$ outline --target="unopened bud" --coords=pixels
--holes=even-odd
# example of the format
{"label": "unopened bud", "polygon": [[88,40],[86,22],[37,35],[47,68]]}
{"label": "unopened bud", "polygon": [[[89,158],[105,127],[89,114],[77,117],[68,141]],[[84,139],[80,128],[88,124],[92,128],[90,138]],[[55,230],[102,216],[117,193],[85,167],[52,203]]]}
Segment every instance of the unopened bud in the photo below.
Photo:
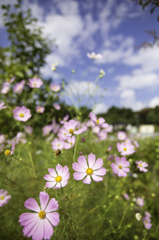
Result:
{"label": "unopened bud", "polygon": [[55,152],[55,154],[56,156],[61,154],[60,148],[59,150],[58,148]]}
{"label": "unopened bud", "polygon": [[11,154],[11,151],[7,149],[7,151],[6,149],[4,153],[7,157],[8,156]]}

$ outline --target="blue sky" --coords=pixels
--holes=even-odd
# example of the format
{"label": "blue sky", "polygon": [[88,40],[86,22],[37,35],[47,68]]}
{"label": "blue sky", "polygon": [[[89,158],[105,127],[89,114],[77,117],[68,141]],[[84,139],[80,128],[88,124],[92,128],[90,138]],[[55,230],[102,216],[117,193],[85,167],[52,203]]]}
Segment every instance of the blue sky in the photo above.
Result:
{"label": "blue sky", "polygon": [[[105,112],[110,106],[125,107],[129,107],[136,111],[146,107],[154,107],[159,104],[159,47],[155,46],[153,48],[141,49],[135,49],[135,46],[139,46],[145,41],[152,41],[151,37],[144,31],[147,30],[159,29],[159,23],[157,20],[158,9],[151,16],[149,8],[143,11],[141,6],[130,0],[73,0],[23,0],[23,9],[31,8],[33,14],[38,20],[38,25],[44,27],[43,32],[44,35],[56,40],[58,47],[46,58],[47,64],[41,70],[43,77],[47,78],[52,77],[53,81],[59,83],[61,82],[58,72],[62,72],[68,79],[67,93],[61,99],[66,101],[68,105],[72,103],[72,97],[78,106],[80,105],[76,100],[77,96],[85,96],[81,101],[81,105],[86,105],[93,108],[95,113],[100,113]],[[94,60],[93,65],[81,81],[82,74],[93,61],[86,56],[87,52],[93,52],[102,54],[103,58]],[[1,33],[0,45],[5,46],[8,44],[7,39],[7,35],[1,21],[0,22],[0,35]],[[95,84],[94,82],[101,68],[105,71],[106,75]],[[50,64],[58,62],[57,72],[51,72]],[[14,4],[16,0],[1,0],[1,3],[7,3]],[[89,101],[88,92],[95,95]],[[0,20],[1,18],[2,10],[0,10]],[[72,70],[76,70],[73,75]]]}

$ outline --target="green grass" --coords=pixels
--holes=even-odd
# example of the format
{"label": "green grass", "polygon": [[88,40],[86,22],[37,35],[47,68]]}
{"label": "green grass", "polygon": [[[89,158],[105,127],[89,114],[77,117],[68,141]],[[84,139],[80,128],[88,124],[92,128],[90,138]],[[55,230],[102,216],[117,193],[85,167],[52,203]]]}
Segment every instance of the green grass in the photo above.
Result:
{"label": "green grass", "polygon": [[[121,239],[123,240],[140,239],[148,240],[159,239],[159,203],[158,205],[159,193],[158,189],[159,183],[159,160],[156,152],[158,141],[157,139],[147,139],[139,141],[140,147],[137,152],[126,158],[131,161],[130,169],[130,174],[125,178],[114,175],[107,157],[106,151],[111,144],[113,148],[109,154],[118,154],[116,147],[116,141],[107,140],[100,142],[92,142],[93,137],[90,132],[87,136],[84,132],[79,138],[74,153],[75,147],[69,150],[63,150],[60,156],[55,156],[55,152],[51,148],[51,142],[40,136],[33,136],[29,138],[26,144],[22,144],[16,145],[14,156],[18,159],[22,158],[22,162],[11,157],[6,157],[2,152],[0,156],[1,161],[0,174],[0,188],[8,191],[11,196],[10,200],[7,204],[0,208],[0,239],[7,240],[18,240],[27,239],[22,232],[23,227],[18,222],[19,217],[22,213],[31,212],[24,207],[24,202],[29,198],[34,198],[39,202],[39,195],[40,191],[44,191],[46,181],[43,177],[48,173],[48,168],[55,168],[58,163],[69,166],[70,178],[66,187],[55,190],[50,188],[46,190],[50,197],[58,200],[59,205],[60,223],[54,228],[54,232],[51,239],[58,240],[92,240],[101,239],[116,240]],[[75,181],[73,177],[74,170],[72,168],[72,163],[77,160],[80,150],[87,157],[89,153],[94,153],[96,158],[103,158],[104,162],[103,166],[108,170],[102,181],[97,183],[92,181],[90,185],[83,184],[83,181]],[[152,216],[151,220],[152,226],[151,230],[145,230],[142,220],[137,221],[135,215],[138,211],[143,217],[145,211],[150,212]],[[136,167],[135,161],[141,159],[149,164],[147,173],[140,172]],[[144,207],[139,207],[132,199],[136,197],[143,197],[145,202]],[[130,197],[129,201],[125,200],[123,196],[124,193],[128,193]],[[131,173],[137,173],[139,178],[132,178]],[[35,166],[36,171],[22,163],[25,163],[31,166]],[[81,142],[82,137],[86,137],[86,143]],[[37,155],[37,150],[42,150],[41,154]]]}

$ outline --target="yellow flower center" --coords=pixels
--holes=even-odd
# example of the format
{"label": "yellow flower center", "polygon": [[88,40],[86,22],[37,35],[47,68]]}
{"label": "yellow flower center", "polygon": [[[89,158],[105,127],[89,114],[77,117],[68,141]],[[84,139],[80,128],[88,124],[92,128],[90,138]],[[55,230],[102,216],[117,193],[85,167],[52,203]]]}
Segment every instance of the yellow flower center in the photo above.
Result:
{"label": "yellow flower center", "polygon": [[62,178],[61,176],[57,176],[55,179],[56,182],[61,182]]}
{"label": "yellow flower center", "polygon": [[57,144],[57,146],[60,146],[60,144]]}
{"label": "yellow flower center", "polygon": [[127,151],[127,148],[123,148],[124,151]]}
{"label": "yellow flower center", "polygon": [[41,112],[41,108],[40,109],[39,107],[38,112]]}
{"label": "yellow flower center", "polygon": [[4,152],[6,156],[9,156],[11,153],[11,151],[7,149],[8,150],[4,150],[6,151]]}
{"label": "yellow flower center", "polygon": [[99,120],[98,119],[96,120],[97,124],[99,124]]}
{"label": "yellow flower center", "polygon": [[142,164],[140,162],[139,166],[142,167]]}
{"label": "yellow flower center", "polygon": [[66,133],[63,134],[66,135]]}
{"label": "yellow flower center", "polygon": [[70,144],[71,145],[73,145],[72,141]]}
{"label": "yellow flower center", "polygon": [[7,79],[8,82],[10,82],[10,79]]}
{"label": "yellow flower center", "polygon": [[146,225],[148,222],[146,219],[145,221]]}
{"label": "yellow flower center", "polygon": [[93,169],[92,168],[88,168],[86,171],[86,172],[88,175],[92,175],[93,171]]}
{"label": "yellow flower center", "polygon": [[19,114],[20,117],[24,117],[24,114],[22,113]]}
{"label": "yellow flower center", "polygon": [[39,218],[44,219],[46,214],[45,215],[45,211],[41,210],[38,214]]}
{"label": "yellow flower center", "polygon": [[34,83],[34,86],[36,86],[36,83]]}
{"label": "yellow flower center", "polygon": [[74,132],[73,129],[69,129],[69,133],[72,134]]}
{"label": "yellow flower center", "polygon": [[1,196],[0,199],[3,200],[4,198],[4,196]]}
{"label": "yellow flower center", "polygon": [[120,168],[118,169],[122,169],[122,166],[121,165],[117,166]]}

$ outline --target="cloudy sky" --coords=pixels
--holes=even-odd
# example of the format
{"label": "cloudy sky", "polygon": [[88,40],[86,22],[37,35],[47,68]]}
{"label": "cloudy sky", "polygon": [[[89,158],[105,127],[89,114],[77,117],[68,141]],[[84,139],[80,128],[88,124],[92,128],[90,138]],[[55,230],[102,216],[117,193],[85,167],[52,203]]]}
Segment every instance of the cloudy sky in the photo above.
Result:
{"label": "cloudy sky", "polygon": [[[42,68],[41,72],[44,78],[52,77],[54,82],[61,83],[61,77],[64,74],[68,83],[65,95],[61,98],[69,104],[85,105],[95,108],[94,113],[100,113],[105,112],[109,107],[113,106],[131,108],[136,111],[146,107],[154,107],[159,104],[159,47],[155,46],[152,48],[135,48],[141,45],[145,41],[152,41],[151,36],[146,33],[145,30],[159,29],[159,22],[157,22],[158,8],[151,16],[150,9],[142,10],[141,6],[130,0],[45,0],[23,0],[23,9],[31,8],[33,16],[38,19],[38,25],[43,26],[43,34],[52,39],[56,39],[57,48],[46,59],[47,65]],[[5,30],[2,23],[2,10],[0,10],[0,35],[2,36],[0,40],[0,45],[5,46],[9,44]],[[88,52],[100,53],[103,57],[100,59],[93,60],[87,57]],[[56,72],[51,71],[50,64],[59,62]],[[17,0],[0,0],[0,3],[7,3],[14,4]],[[107,74],[102,78],[98,78],[101,68]],[[91,66],[86,73],[86,69]],[[72,75],[72,70],[76,71]]]}

